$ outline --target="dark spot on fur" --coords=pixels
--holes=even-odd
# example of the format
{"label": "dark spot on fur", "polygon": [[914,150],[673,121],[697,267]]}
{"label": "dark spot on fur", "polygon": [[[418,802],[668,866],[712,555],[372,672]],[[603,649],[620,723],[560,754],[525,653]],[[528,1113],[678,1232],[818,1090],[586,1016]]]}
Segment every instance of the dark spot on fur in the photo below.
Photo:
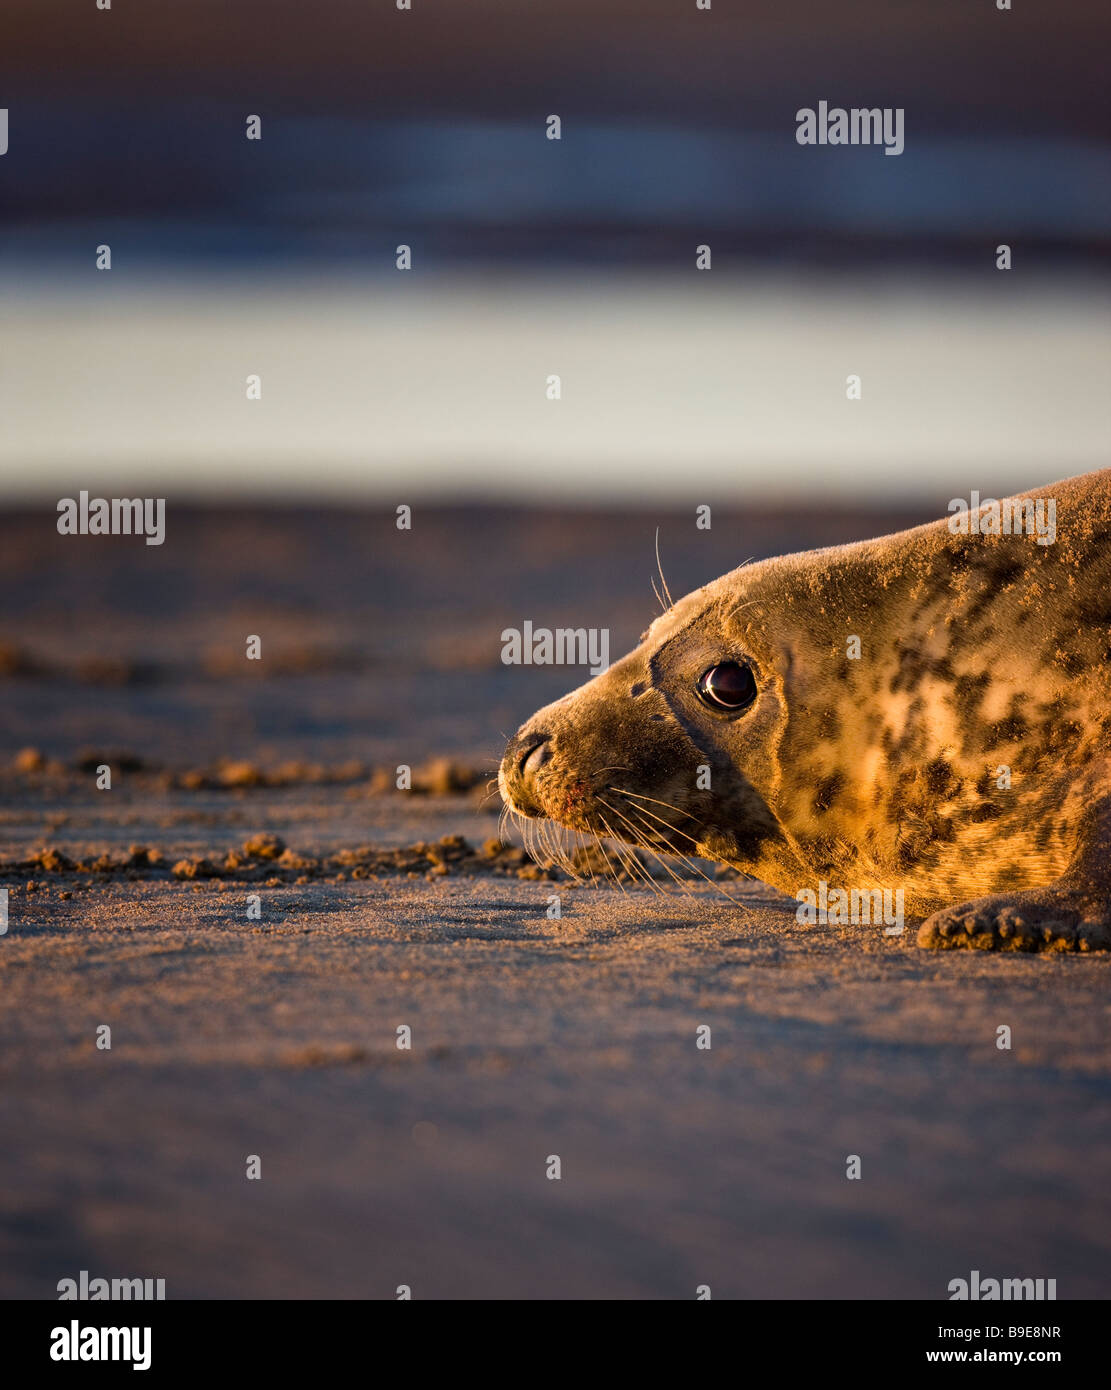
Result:
{"label": "dark spot on fur", "polygon": [[835,707],[829,706],[818,712],[816,718],[816,726],[817,732],[820,737],[831,739],[837,739],[841,731],[841,720]]}
{"label": "dark spot on fur", "polygon": [[1105,629],[1111,626],[1111,601],[1105,588],[1097,587],[1096,591],[1081,598],[1075,608],[1076,621],[1075,625],[1078,629],[1099,628]]}
{"label": "dark spot on fur", "polygon": [[945,759],[938,757],[927,764],[924,770],[926,786],[930,793],[936,797],[941,798],[953,795],[959,788],[959,783],[955,788],[953,784],[957,782],[951,767]]}
{"label": "dark spot on fur", "polygon": [[954,676],[948,656],[934,657],[925,654],[915,646],[906,646],[896,642],[896,653],[899,665],[890,682],[890,693],[896,693],[901,690],[910,691],[916,689],[923,678],[928,675],[947,682],[953,680]]}
{"label": "dark spot on fur", "polygon": [[970,566],[972,555],[971,550],[967,543],[962,546],[955,545],[945,549],[934,555],[931,561],[929,573],[931,586],[936,589],[948,587],[947,581],[952,575],[964,573]]}
{"label": "dark spot on fur", "polygon": [[817,814],[829,810],[842,790],[844,783],[843,773],[837,772],[826,778],[819,784],[815,792],[813,808]]}
{"label": "dark spot on fur", "polygon": [[982,746],[986,749],[992,748],[1001,743],[1019,741],[1026,737],[1028,730],[1028,723],[1022,715],[1008,717],[985,726],[982,739]]}
{"label": "dark spot on fur", "polygon": [[1023,574],[1023,566],[1015,556],[1004,551],[999,551],[997,561],[993,567],[992,580],[1000,587],[1007,586]]}
{"label": "dark spot on fur", "polygon": [[965,674],[957,677],[954,683],[953,701],[957,706],[978,705],[991,682],[991,675],[985,672],[975,675]]}
{"label": "dark spot on fur", "polygon": [[1023,572],[1023,566],[1013,553],[999,546],[993,546],[986,548],[981,548],[977,556],[977,575],[982,587],[974,596],[965,615],[965,622],[978,622],[1001,595]]}

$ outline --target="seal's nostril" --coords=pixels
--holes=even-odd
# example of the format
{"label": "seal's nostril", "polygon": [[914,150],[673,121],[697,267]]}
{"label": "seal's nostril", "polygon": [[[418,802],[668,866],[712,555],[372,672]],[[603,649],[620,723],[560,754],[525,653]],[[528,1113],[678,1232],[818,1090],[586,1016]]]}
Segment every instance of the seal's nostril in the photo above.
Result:
{"label": "seal's nostril", "polygon": [[552,755],[546,737],[529,744],[524,751],[518,764],[521,775],[526,778],[536,773]]}

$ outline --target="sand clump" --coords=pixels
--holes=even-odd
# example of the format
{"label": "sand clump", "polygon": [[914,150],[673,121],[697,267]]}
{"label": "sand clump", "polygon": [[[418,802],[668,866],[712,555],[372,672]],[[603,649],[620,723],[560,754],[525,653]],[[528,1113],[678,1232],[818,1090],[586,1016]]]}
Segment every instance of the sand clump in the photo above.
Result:
{"label": "sand clump", "polygon": [[184,880],[207,879],[272,883],[305,882],[316,879],[436,878],[451,875],[490,875],[528,879],[553,879],[566,876],[556,867],[538,863],[523,849],[492,838],[477,848],[461,835],[446,835],[436,842],[420,841],[408,846],[388,848],[363,846],[323,857],[291,850],[278,835],[261,831],[227,853],[183,857],[172,861],[158,848],[136,845],[124,853],[105,852],[93,858],[75,858],[56,846],[46,846],[26,860],[0,862],[0,878],[32,879],[40,873],[57,879],[116,875]]}
{"label": "sand clump", "polygon": [[35,746],[18,751],[8,766],[18,778],[36,780],[83,780],[106,764],[115,775],[123,774],[164,790],[244,792],[305,787],[347,787],[347,795],[354,798],[408,795],[423,797],[466,797],[495,813],[499,807],[491,768],[453,757],[435,756],[410,769],[410,786],[399,788],[397,766],[372,766],[353,758],[330,764],[295,758],[270,767],[249,758],[223,757],[208,765],[180,768],[165,767],[135,751],[86,748],[70,759],[54,758]]}

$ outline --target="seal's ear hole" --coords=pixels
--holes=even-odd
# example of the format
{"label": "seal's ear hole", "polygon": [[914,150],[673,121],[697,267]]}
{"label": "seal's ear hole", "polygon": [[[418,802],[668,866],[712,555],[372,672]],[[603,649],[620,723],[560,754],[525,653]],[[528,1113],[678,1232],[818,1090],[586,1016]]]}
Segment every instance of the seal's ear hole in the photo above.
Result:
{"label": "seal's ear hole", "polygon": [[731,713],[738,713],[749,707],[755,700],[758,693],[754,673],[747,663],[730,661],[721,663],[706,670],[697,682],[697,690],[702,702],[711,708]]}

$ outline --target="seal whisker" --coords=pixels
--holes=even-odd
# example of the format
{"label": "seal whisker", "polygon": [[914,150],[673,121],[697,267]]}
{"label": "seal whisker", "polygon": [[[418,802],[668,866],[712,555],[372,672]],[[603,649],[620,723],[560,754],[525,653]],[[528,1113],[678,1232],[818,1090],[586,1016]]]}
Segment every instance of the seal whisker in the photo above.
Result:
{"label": "seal whisker", "polygon": [[[716,880],[710,878],[694,861],[692,856],[681,854],[676,855],[719,893],[734,905],[746,912],[749,910],[747,906],[734,898],[724,890]],[[631,808],[629,809],[651,816],[667,829],[675,829],[646,808]],[[634,795],[629,792],[625,795]]]}
{"label": "seal whisker", "polygon": [[571,877],[578,881],[583,881],[583,877],[574,864],[567,837],[575,832],[549,819],[541,822],[543,836],[549,852],[556,865]]}
{"label": "seal whisker", "polygon": [[540,820],[535,823],[535,833],[538,844],[547,862],[544,867],[550,867],[559,861],[558,849],[555,845],[553,837],[553,827],[551,822],[547,820]]}
{"label": "seal whisker", "polygon": [[509,836],[516,830],[520,830],[522,842],[524,838],[520,815],[506,802],[499,817],[498,838],[502,843],[509,843]]}
{"label": "seal whisker", "polygon": [[605,841],[602,837],[598,837],[598,845],[607,865],[607,869],[614,883],[624,895],[625,887],[621,880],[620,876],[611,859]]}
{"label": "seal whisker", "polygon": [[[578,835],[580,842],[577,852],[582,850],[582,858],[585,863],[589,873],[592,887],[598,886],[593,860],[588,851],[585,833],[580,831],[573,832]],[[593,840],[597,841],[597,836],[590,836]]]}
{"label": "seal whisker", "polygon": [[667,607],[670,608],[674,606],[674,602],[672,598],[662,569],[662,565],[660,560],[659,541],[659,528],[657,526],[655,536],[655,552],[658,570],[661,582],[664,592],[667,597]]}
{"label": "seal whisker", "polygon": [[637,826],[619,810],[599,796],[599,801],[621,819],[633,831],[634,842],[653,856],[664,870],[674,881],[681,891],[688,895],[692,893],[690,889],[656,849],[650,843],[642,828]]}
{"label": "seal whisker", "polygon": [[600,837],[592,832],[578,832],[582,842],[580,847],[583,852],[583,857],[590,875],[592,886],[599,887],[598,879],[595,869],[595,860],[589,851],[593,848],[597,848],[602,854],[606,865],[606,869],[612,871],[609,861],[604,852],[604,848]]}
{"label": "seal whisker", "polygon": [[612,847],[623,869],[632,879],[635,875],[629,867],[626,850],[620,837],[604,817],[599,817],[606,830]]}
{"label": "seal whisker", "polygon": [[637,882],[644,881],[654,891],[658,894],[663,895],[663,891],[636,857],[635,852],[629,849],[623,844],[622,837],[615,832],[605,819],[601,818],[609,833],[614,843],[614,848],[630,876]]}
{"label": "seal whisker", "polygon": [[631,792],[624,788],[620,789],[614,788],[616,790],[621,790],[622,794],[627,796],[649,801],[675,811],[681,815],[686,815],[687,813],[673,803],[639,793]]}
{"label": "seal whisker", "polygon": [[[657,815],[652,818],[670,831],[688,840],[697,848],[699,841],[688,833],[670,824],[662,818]],[[629,792],[622,788],[611,784],[608,789],[612,791],[627,797],[633,797],[638,794]],[[677,807],[671,807],[681,814],[686,814]],[[645,808],[629,808],[633,809],[642,810]]]}
{"label": "seal whisker", "polygon": [[576,833],[573,829],[558,827],[553,837],[560,853],[559,864],[564,870],[582,882],[585,876],[576,868],[574,860],[574,837]]}
{"label": "seal whisker", "polygon": [[755,600],[751,600],[744,603],[737,603],[727,610],[726,618],[731,619],[737,614],[749,607],[754,606]]}
{"label": "seal whisker", "polygon": [[574,830],[559,826],[553,836],[560,853],[559,862],[560,866],[566,872],[580,881],[584,881],[584,876],[575,865],[574,854],[574,836],[578,833]]}
{"label": "seal whisker", "polygon": [[[640,808],[628,807],[640,821],[640,825],[636,824],[608,803],[602,802],[612,810],[633,830],[637,843],[654,855],[663,867],[685,891],[690,891],[651,843],[648,836],[658,832],[638,815]],[[679,851],[666,851],[697,873],[697,867],[688,855]],[[666,827],[666,823],[657,817],[660,824]]]}
{"label": "seal whisker", "polygon": [[487,782],[487,789],[479,804],[480,808],[484,808],[489,801],[500,791],[496,777]]}
{"label": "seal whisker", "polygon": [[[601,837],[597,837],[597,842],[600,850],[613,877],[614,884],[624,893],[625,891],[624,885],[621,881],[617,872],[614,868],[604,841]],[[607,822],[602,817],[602,824],[606,827],[608,834],[614,839],[618,838],[613,833]]]}

